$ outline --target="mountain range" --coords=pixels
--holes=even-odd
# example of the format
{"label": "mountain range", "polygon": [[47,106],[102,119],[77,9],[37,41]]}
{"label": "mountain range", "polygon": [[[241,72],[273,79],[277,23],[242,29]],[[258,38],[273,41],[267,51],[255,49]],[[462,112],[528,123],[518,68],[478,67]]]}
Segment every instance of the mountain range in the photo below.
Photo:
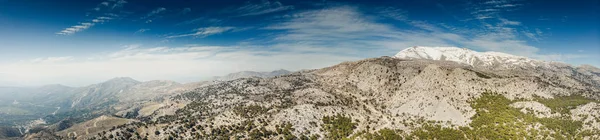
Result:
{"label": "mountain range", "polygon": [[[102,83],[79,88],[57,87],[48,89],[64,90],[66,102],[60,103],[66,110],[45,120],[48,124],[42,125],[34,132],[23,133],[25,139],[63,139],[115,139],[119,138],[146,139],[362,139],[575,139],[600,139],[600,69],[587,65],[576,67],[564,63],[543,61],[496,52],[478,52],[463,48],[449,47],[412,47],[401,51],[392,57],[371,58],[352,62],[345,62],[325,68],[292,72],[281,70],[270,72],[242,72],[219,77],[212,81],[184,84],[168,81],[155,81],[141,82],[128,78],[116,78]],[[66,123],[66,116],[80,116],[75,123]],[[55,129],[61,123],[69,125]]]}

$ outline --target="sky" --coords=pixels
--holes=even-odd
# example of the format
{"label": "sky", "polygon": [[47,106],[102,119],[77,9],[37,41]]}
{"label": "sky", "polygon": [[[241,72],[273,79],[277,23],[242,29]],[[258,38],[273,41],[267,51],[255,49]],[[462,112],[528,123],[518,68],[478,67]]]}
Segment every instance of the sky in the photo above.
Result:
{"label": "sky", "polygon": [[452,46],[481,51],[497,51],[541,60],[564,62],[575,66],[585,64],[600,67],[600,2],[596,0],[555,1],[551,0],[413,0],[395,0],[385,1],[367,0],[345,1],[313,0],[292,1],[284,0],[225,0],[221,1],[187,0],[25,0],[0,0],[0,86],[38,86],[48,84],[61,84],[71,86],[83,86],[104,81],[116,77],[131,77],[140,81],[157,80],[173,80],[181,83],[208,80],[212,77],[245,70],[258,71],[270,71],[279,69],[296,70],[322,68],[343,62],[383,56],[392,56],[403,49],[414,46]]}

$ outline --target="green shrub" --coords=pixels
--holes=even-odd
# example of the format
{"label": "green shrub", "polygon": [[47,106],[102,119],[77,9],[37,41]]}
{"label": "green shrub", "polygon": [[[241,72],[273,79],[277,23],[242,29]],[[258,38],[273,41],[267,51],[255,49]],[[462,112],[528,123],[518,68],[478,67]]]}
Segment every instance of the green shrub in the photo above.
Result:
{"label": "green shrub", "polygon": [[550,99],[548,98],[535,97],[535,101],[539,102],[543,104],[551,109],[553,113],[569,114],[571,109],[575,109],[577,106],[586,104],[592,102],[597,102],[597,101],[590,99],[587,98],[580,95],[572,95],[568,96],[558,96]]}
{"label": "green shrub", "polygon": [[341,139],[346,138],[352,134],[354,129],[355,129],[357,124],[352,122],[352,119],[348,117],[337,114],[337,115],[329,117],[330,116],[326,116],[322,118],[323,123],[322,127],[327,133],[325,137],[327,139],[333,139],[337,140]]}

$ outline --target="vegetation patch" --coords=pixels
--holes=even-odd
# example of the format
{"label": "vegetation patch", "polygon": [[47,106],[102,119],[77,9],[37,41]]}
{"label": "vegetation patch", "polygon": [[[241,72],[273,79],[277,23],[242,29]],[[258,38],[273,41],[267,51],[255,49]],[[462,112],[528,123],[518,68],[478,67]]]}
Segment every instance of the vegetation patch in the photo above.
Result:
{"label": "vegetation patch", "polygon": [[425,125],[415,131],[411,133],[411,137],[421,139],[426,139],[449,140],[453,140],[466,139],[465,137],[465,133],[470,131],[466,131],[454,129],[453,128],[443,127],[439,125],[425,124]]}
{"label": "vegetation patch", "polygon": [[491,77],[480,72],[476,72],[475,70],[476,75],[481,78],[488,79],[492,78]]}
{"label": "vegetation patch", "polygon": [[338,114],[334,116],[326,116],[322,118],[323,123],[322,127],[323,131],[327,133],[325,137],[327,139],[334,139],[338,140],[341,139],[346,138],[352,134],[357,125],[357,123],[352,123],[352,118]]}
{"label": "vegetation patch", "polygon": [[362,137],[366,139],[373,140],[399,140],[403,139],[403,135],[402,137],[403,132],[399,131],[396,131],[386,128],[382,129],[381,128],[378,132],[374,133],[366,133],[362,134]]}
{"label": "vegetation patch", "polygon": [[[519,109],[508,106],[515,102],[495,92],[485,91],[480,97],[475,99],[470,102],[472,108],[476,109],[476,113],[471,119],[472,121],[468,127],[457,127],[459,128],[444,127],[434,122],[423,122],[422,126],[416,129],[409,135],[403,132],[386,129],[381,129],[379,132],[373,133],[364,132],[357,134],[364,138],[381,140],[406,138],[447,140],[464,139],[547,139],[551,138],[556,139],[581,139],[586,136],[598,135],[599,130],[582,130],[582,121],[571,120],[569,117],[536,118],[534,114],[520,112]],[[580,96],[569,96],[543,100],[545,104],[550,104],[554,110],[568,110],[580,105],[594,101]],[[566,101],[561,103],[561,99]]]}
{"label": "vegetation patch", "polygon": [[553,113],[570,114],[570,109],[574,109],[578,106],[586,104],[592,102],[598,102],[580,95],[571,95],[569,96],[558,96],[553,98],[549,98],[535,97],[535,101],[539,102],[543,104],[551,109]]}
{"label": "vegetation patch", "polygon": [[252,118],[258,116],[258,115],[266,113],[269,109],[258,105],[252,105],[248,106],[238,106],[234,108],[234,112],[240,116],[247,118]]}

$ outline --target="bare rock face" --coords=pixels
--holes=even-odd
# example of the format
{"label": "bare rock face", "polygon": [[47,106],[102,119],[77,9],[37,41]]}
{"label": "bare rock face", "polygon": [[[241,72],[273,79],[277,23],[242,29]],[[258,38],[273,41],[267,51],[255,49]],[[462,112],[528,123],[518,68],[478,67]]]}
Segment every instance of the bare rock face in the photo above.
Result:
{"label": "bare rock face", "polygon": [[571,110],[571,117],[575,120],[580,120],[584,123],[590,125],[585,125],[583,128],[587,130],[600,129],[600,104],[598,103],[589,103],[584,105],[578,107],[578,108]]}
{"label": "bare rock face", "polygon": [[532,113],[536,115],[536,117],[544,118],[551,117],[557,117],[561,115],[559,114],[553,113],[552,114],[551,109],[540,103],[535,101],[523,101],[519,102],[516,102],[512,104],[511,103],[511,107],[518,108],[522,109],[520,111],[524,113]]}

